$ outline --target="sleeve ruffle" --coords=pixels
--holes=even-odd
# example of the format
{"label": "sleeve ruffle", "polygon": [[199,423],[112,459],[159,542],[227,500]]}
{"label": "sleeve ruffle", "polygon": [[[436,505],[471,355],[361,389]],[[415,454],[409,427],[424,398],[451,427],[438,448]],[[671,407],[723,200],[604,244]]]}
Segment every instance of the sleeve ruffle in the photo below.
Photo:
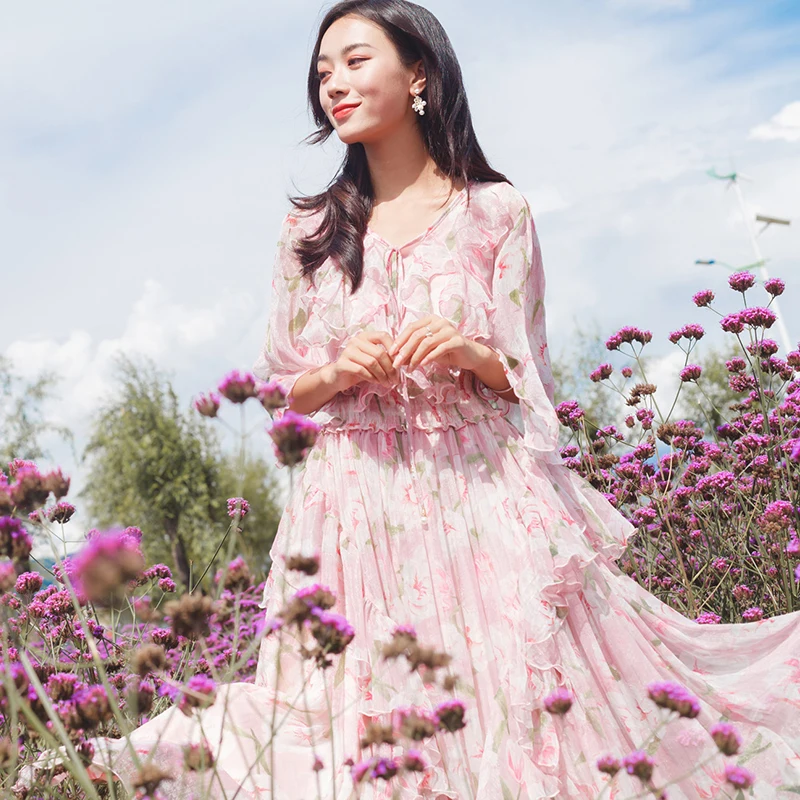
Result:
{"label": "sleeve ruffle", "polygon": [[493,321],[492,336],[486,343],[498,355],[508,381],[519,401],[518,417],[525,447],[541,458],[544,453],[547,460],[559,459],[558,440],[559,424],[554,407],[554,386],[548,351],[544,303],[545,281],[540,246],[529,205],[523,196],[514,190],[514,201],[508,205],[506,226],[495,247],[491,315]]}
{"label": "sleeve ruffle", "polygon": [[[330,362],[330,354],[326,347],[311,347],[303,343],[299,338],[309,321],[310,305],[309,280],[302,276],[300,262],[294,252],[294,243],[302,236],[307,236],[310,218],[290,213],[284,218],[273,269],[272,294],[269,317],[263,346],[253,366],[253,374],[262,380],[277,382],[287,395],[287,406],[291,402],[296,381],[307,371],[321,367]],[[309,416],[325,418],[324,406]],[[278,409],[273,416],[279,420],[285,409]]]}

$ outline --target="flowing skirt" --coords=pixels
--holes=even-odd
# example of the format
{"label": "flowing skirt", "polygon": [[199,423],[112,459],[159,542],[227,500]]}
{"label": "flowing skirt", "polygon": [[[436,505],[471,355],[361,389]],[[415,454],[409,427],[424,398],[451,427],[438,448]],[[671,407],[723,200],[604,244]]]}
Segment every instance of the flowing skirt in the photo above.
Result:
{"label": "flowing skirt", "polygon": [[[355,627],[355,638],[326,671],[301,659],[291,636],[263,638],[255,683],[223,686],[214,705],[192,720],[173,708],[137,729],[129,738],[138,753],[179,775],[184,744],[206,738],[217,758],[216,774],[191,773],[160,787],[169,800],[203,796],[261,800],[273,797],[270,770],[275,768],[275,800],[330,798],[448,798],[488,800],[597,797],[610,778],[595,767],[600,755],[624,756],[649,739],[656,785],[678,779],[668,790],[669,800],[728,797],[789,798],[800,792],[800,612],[744,624],[699,625],[660,601],[619,569],[615,562],[633,528],[590,484],[560,464],[536,457],[522,447],[520,433],[505,417],[437,431],[323,430],[297,477],[274,542],[264,604],[269,619],[283,606],[278,588],[286,576],[290,592],[319,582],[337,594],[335,608]],[[354,787],[346,757],[357,762],[374,754],[401,755],[402,747],[384,744],[358,749],[368,721],[388,721],[391,709],[412,704],[430,709],[454,696],[464,702],[466,727],[418,743],[429,769]],[[458,677],[453,694],[411,670],[405,660],[385,661],[380,654],[397,625],[413,625],[420,641],[453,657],[446,671]],[[663,722],[670,714],[647,697],[647,684],[660,680],[679,682],[700,699],[700,716]],[[135,770],[130,753],[119,740],[98,740],[97,762],[110,764],[129,786]],[[728,758],[719,753],[708,730],[720,721],[731,721],[743,738],[741,752]],[[740,764],[757,775],[753,788],[738,796],[724,778],[725,762]],[[320,553],[321,569],[315,576],[285,571],[282,555]],[[542,700],[559,686],[570,690],[575,700],[565,716],[547,712]],[[622,774],[604,798],[633,797],[642,788],[636,776]],[[271,743],[273,715],[281,727]],[[322,769],[312,770],[316,754]]]}

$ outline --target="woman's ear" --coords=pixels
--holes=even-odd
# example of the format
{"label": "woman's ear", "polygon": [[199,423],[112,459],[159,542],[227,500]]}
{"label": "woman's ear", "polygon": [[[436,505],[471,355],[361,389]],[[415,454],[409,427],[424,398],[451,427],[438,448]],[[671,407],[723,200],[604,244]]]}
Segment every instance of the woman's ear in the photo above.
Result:
{"label": "woman's ear", "polygon": [[411,92],[415,94],[422,93],[426,87],[426,77],[425,68],[423,63],[420,59],[415,66],[412,81],[410,88]]}

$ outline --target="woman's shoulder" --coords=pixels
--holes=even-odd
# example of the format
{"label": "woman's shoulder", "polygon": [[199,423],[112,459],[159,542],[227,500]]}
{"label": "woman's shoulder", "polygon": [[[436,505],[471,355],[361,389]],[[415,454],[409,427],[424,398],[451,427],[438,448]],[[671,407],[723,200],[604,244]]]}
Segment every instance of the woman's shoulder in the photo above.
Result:
{"label": "woman's shoulder", "polygon": [[506,181],[477,181],[472,184],[472,190],[481,203],[492,209],[495,213],[507,211],[510,216],[515,217],[525,208],[531,210],[527,200],[520,190]]}
{"label": "woman's shoulder", "polygon": [[518,189],[508,182],[473,182],[470,188],[482,212],[490,219],[504,226],[514,223],[522,213],[530,213],[530,207],[526,198]]}
{"label": "woman's shoulder", "polygon": [[292,239],[305,238],[318,229],[323,216],[323,210],[304,210],[293,206],[284,215],[281,225],[281,235],[282,239]]}

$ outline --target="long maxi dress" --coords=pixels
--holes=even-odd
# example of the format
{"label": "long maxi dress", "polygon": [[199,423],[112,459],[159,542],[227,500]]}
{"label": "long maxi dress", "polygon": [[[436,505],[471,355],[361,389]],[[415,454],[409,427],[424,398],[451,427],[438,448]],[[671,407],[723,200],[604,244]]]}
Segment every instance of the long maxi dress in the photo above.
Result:
{"label": "long maxi dress", "polygon": [[[360,798],[448,798],[488,800],[597,797],[609,779],[594,766],[601,754],[624,756],[645,741],[666,713],[647,698],[647,683],[675,680],[700,698],[700,716],[671,723],[659,733],[654,776],[657,783],[677,778],[718,751],[708,732],[717,721],[730,720],[744,738],[740,755],[712,758],[699,772],[669,788],[669,800],[731,797],[790,798],[800,793],[800,612],[743,624],[699,625],[657,599],[615,565],[634,529],[599,492],[561,463],[545,328],[543,267],[535,225],[524,197],[509,184],[473,182],[453,199],[429,230],[397,248],[369,229],[364,238],[364,283],[353,297],[343,275],[329,259],[312,282],[301,277],[292,243],[318,226],[314,215],[286,215],[275,265],[272,306],[265,345],[254,369],[259,378],[277,380],[288,394],[301,374],[335,359],[351,337],[365,327],[397,336],[409,323],[431,313],[450,320],[468,338],[483,342],[496,351],[520,405],[510,404],[470,373],[435,364],[403,372],[398,386],[365,381],[339,394],[311,416],[323,429],[296,478],[271,551],[273,561],[263,603],[268,619],[282,607],[277,587],[285,574],[293,590],[319,582],[337,594],[335,608],[355,627],[356,637],[328,670],[313,672],[303,701],[301,663],[293,647],[281,654],[281,682],[276,685],[277,637],[263,639],[255,684],[230,683],[202,716],[204,734],[216,752],[219,778],[210,796],[265,800],[271,797],[268,757],[248,769],[268,737],[274,702],[283,725],[276,740],[276,800],[318,797],[313,752],[322,758],[322,797],[349,798],[352,782],[344,757],[359,758],[358,744],[369,719],[387,720],[392,708],[413,704],[429,708],[450,697],[401,662],[382,662],[380,651],[397,625],[414,625],[421,643],[446,651],[459,682],[454,694],[466,704],[465,727],[419,744],[430,767],[424,774],[408,773],[393,791],[381,781],[362,787]],[[179,769],[182,743],[199,738],[197,725],[172,708],[133,732],[135,748]],[[284,570],[286,546],[293,553],[321,553],[321,570],[314,577]],[[725,760],[741,764],[758,775],[754,788],[738,794],[723,779]],[[542,700],[558,686],[571,690],[574,705],[564,717],[545,711]],[[633,797],[639,780],[626,774],[607,798]],[[162,785],[168,798],[190,798],[190,782]],[[125,751],[118,753],[116,768],[128,780],[133,768]],[[401,754],[386,744],[361,754]],[[332,781],[331,736],[336,760]]]}

